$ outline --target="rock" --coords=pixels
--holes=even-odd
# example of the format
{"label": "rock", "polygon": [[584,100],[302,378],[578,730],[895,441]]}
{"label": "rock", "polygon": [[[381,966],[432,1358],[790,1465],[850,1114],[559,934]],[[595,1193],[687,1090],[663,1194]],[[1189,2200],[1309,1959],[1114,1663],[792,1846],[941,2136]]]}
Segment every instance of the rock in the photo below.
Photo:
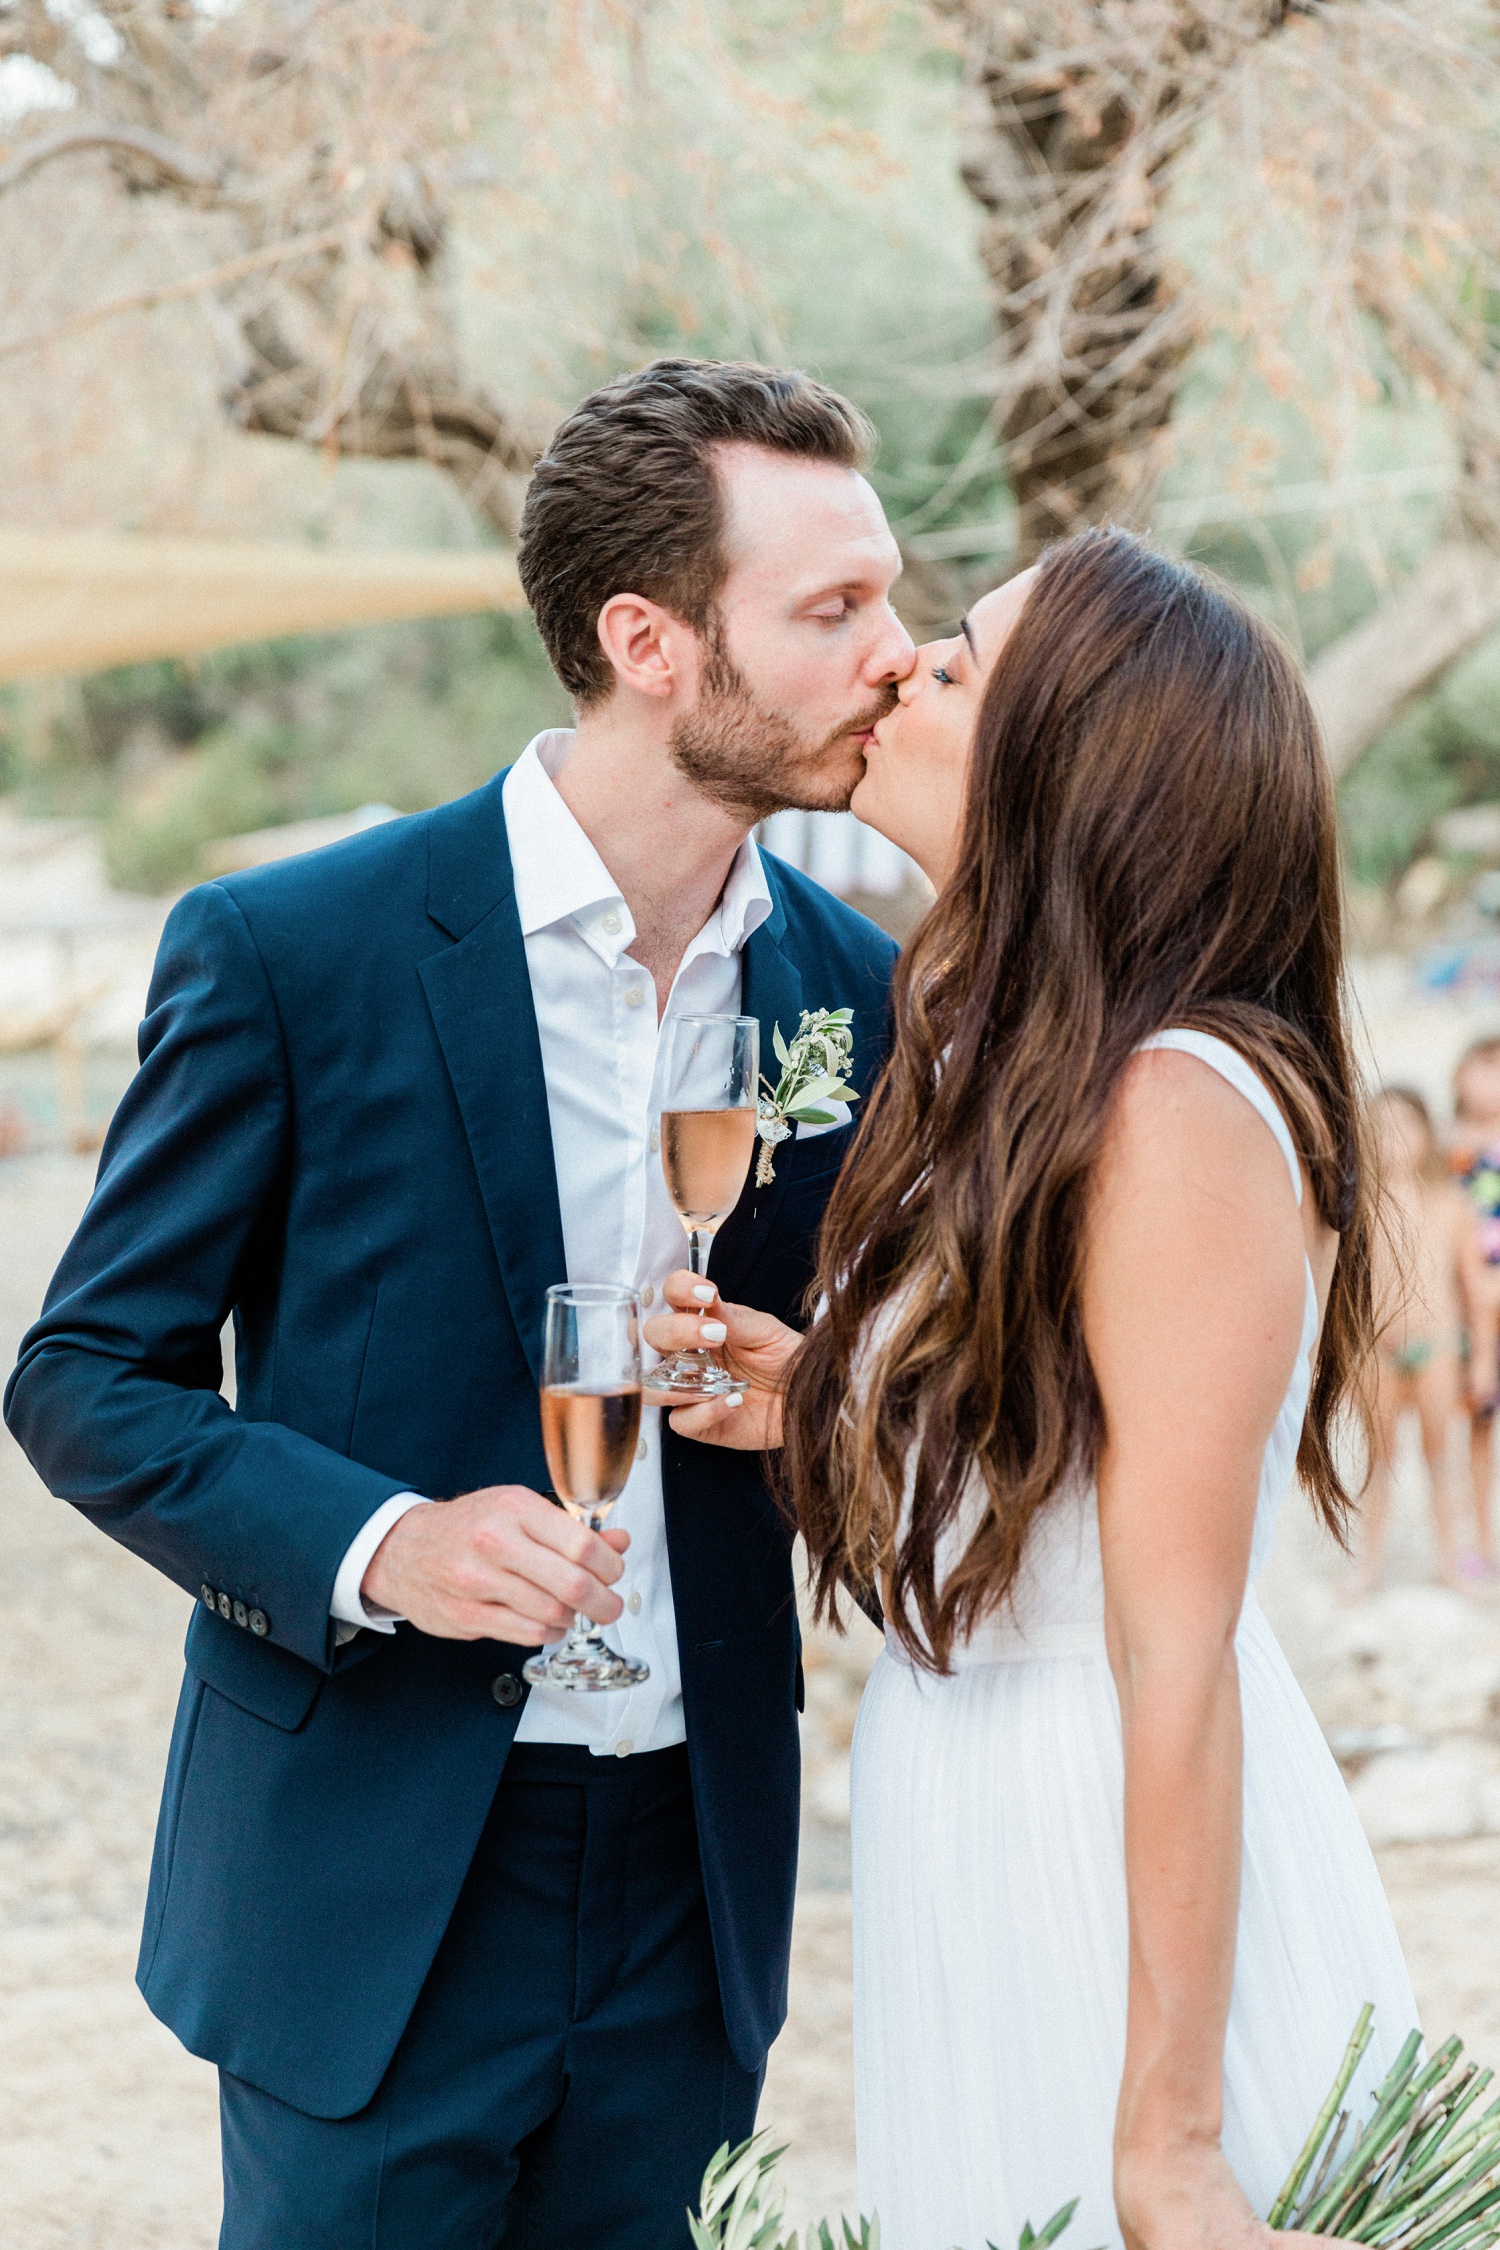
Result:
{"label": "rock", "polygon": [[1351,1784],[1351,1795],[1369,1841],[1376,1846],[1500,1833],[1500,1747],[1470,1738],[1453,1738],[1424,1749],[1393,1750],[1373,1757]]}

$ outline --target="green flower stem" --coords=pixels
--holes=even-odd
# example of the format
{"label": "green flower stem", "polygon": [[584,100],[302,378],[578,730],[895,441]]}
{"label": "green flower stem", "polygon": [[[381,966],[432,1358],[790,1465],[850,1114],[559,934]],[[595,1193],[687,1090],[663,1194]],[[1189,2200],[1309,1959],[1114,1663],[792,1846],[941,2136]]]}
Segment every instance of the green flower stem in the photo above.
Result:
{"label": "green flower stem", "polygon": [[1405,2207],[1424,2199],[1476,2149],[1492,2144],[1500,2148],[1500,2124],[1497,2120],[1498,2102],[1468,2131],[1445,2142],[1440,2151],[1421,2168],[1410,2173],[1376,2219],[1373,2213],[1371,2231],[1359,2238],[1374,2243],[1385,2241],[1395,2229],[1392,2224]]}
{"label": "green flower stem", "polygon": [[1438,2065],[1438,2058],[1414,2077],[1422,2037],[1415,2030],[1407,2038],[1378,2095],[1376,2111],[1359,2146],[1351,2154],[1304,2223],[1308,2231],[1329,2232],[1346,2220],[1375,2168],[1376,2159],[1384,2155],[1401,2132],[1417,2100],[1451,2067],[1452,2055]]}
{"label": "green flower stem", "polygon": [[1477,2207],[1493,2200],[1496,2194],[1497,2177],[1492,2156],[1489,2170],[1477,2186],[1464,2185],[1445,2203],[1413,2225],[1409,2231],[1395,2238],[1390,2250],[1412,2250],[1417,2243],[1431,2244],[1453,2229],[1456,2221]]}
{"label": "green flower stem", "polygon": [[1368,2046],[1373,2032],[1373,2004],[1365,2003],[1346,2049],[1337,2078],[1288,2177],[1271,2209],[1268,2223],[1274,2228],[1283,2227],[1296,2202],[1299,2191]]}
{"label": "green flower stem", "polygon": [[[1493,2081],[1494,2073],[1488,2069],[1480,2071],[1473,2065],[1468,2065],[1456,2090],[1462,2095],[1454,2103],[1440,2131],[1425,2137],[1412,2152],[1413,2168],[1420,2168],[1425,2164],[1434,2147],[1454,2131],[1462,2118]],[[1485,2114],[1493,2115],[1498,2104]]]}
{"label": "green flower stem", "polygon": [[[1341,2144],[1350,2113],[1341,2109],[1311,2185],[1305,2197],[1301,2210],[1292,2214],[1286,2223],[1294,2227],[1300,2226],[1302,2213],[1314,2206],[1322,2192]],[[1356,2127],[1356,2141],[1359,2136]]]}

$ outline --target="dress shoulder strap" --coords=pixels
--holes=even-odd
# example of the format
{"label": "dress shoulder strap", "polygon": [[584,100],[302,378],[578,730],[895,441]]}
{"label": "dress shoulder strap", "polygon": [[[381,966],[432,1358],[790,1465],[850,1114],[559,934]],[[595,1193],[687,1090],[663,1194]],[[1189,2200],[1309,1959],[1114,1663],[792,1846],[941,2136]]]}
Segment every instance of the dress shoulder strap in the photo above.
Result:
{"label": "dress shoulder strap", "polygon": [[1298,1206],[1303,1200],[1303,1176],[1297,1152],[1283,1114],[1265,1084],[1235,1047],[1211,1035],[1184,1028],[1171,1028],[1144,1039],[1138,1051],[1169,1049],[1190,1054],[1209,1066],[1246,1099],[1269,1127],[1287,1162]]}

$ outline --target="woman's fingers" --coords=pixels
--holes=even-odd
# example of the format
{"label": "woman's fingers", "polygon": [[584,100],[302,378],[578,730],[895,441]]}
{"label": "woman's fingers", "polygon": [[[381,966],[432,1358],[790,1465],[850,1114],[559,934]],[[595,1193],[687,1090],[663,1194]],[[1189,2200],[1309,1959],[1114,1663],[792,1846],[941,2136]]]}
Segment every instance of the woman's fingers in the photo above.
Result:
{"label": "woman's fingers", "polygon": [[717,1304],[718,1295],[715,1285],[704,1277],[695,1275],[686,1269],[676,1269],[663,1286],[662,1294],[676,1309],[697,1311]]}
{"label": "woman's fingers", "polygon": [[763,1393],[748,1391],[689,1407],[679,1407],[669,1414],[674,1432],[702,1443],[738,1450],[764,1451],[780,1444],[780,1402]]}
{"label": "woman's fingers", "polygon": [[672,1426],[678,1434],[702,1441],[721,1430],[728,1439],[727,1425],[743,1412],[743,1393],[735,1392],[690,1406],[678,1407],[668,1415]]}
{"label": "woman's fingers", "polygon": [[722,1319],[698,1319],[688,1313],[659,1314],[647,1320],[643,1330],[645,1341],[663,1355],[681,1349],[716,1348],[724,1344],[728,1332]]}

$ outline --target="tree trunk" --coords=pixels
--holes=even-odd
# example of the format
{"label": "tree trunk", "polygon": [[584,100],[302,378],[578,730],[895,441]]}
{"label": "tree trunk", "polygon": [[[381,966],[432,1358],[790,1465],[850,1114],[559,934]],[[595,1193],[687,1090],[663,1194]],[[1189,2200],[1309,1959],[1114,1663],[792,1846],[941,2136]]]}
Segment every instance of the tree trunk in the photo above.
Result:
{"label": "tree trunk", "polygon": [[1284,0],[1025,0],[937,0],[961,39],[972,113],[962,177],[987,215],[979,246],[991,281],[1002,352],[996,422],[1018,511],[1018,563],[1025,566],[1048,540],[1100,519],[1142,521],[1196,325],[1189,280],[1165,256],[1157,228],[1158,199],[1173,162],[1192,140],[1242,53],[1279,27],[1289,11]]}
{"label": "tree trunk", "polygon": [[1483,546],[1452,540],[1438,545],[1411,579],[1376,611],[1322,652],[1309,668],[1309,685],[1323,728],[1330,764],[1336,777],[1342,776],[1410,701],[1434,685],[1450,665],[1500,629],[1500,555]]}

